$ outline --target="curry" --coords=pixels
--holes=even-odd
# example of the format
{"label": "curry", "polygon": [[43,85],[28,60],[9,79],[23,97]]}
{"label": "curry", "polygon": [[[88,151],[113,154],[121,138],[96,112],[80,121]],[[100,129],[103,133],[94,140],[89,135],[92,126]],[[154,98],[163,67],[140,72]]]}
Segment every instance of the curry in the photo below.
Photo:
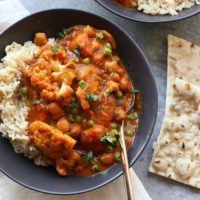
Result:
{"label": "curry", "polygon": [[58,35],[57,39],[48,39],[45,33],[35,33],[34,43],[41,49],[34,57],[23,72],[23,84],[20,90],[22,94],[27,97],[27,103],[30,107],[28,115],[29,126],[28,131],[31,139],[31,143],[45,156],[49,158],[59,174],[63,176],[70,175],[75,175],[88,176],[104,170],[120,160],[120,148],[118,140],[120,124],[122,120],[125,120],[125,131],[127,148],[130,148],[138,126],[138,112],[135,110],[128,114],[126,112],[132,101],[133,93],[137,92],[133,87],[118,55],[116,49],[116,43],[111,34],[103,30],[96,30],[94,27],[78,25],[67,29],[63,29]]}
{"label": "curry", "polygon": [[129,8],[133,8],[137,7],[137,3],[138,4],[136,0],[113,0],[125,7]]}
{"label": "curry", "polygon": [[131,0],[114,0],[117,2],[126,7],[130,8],[132,5],[131,4]]}

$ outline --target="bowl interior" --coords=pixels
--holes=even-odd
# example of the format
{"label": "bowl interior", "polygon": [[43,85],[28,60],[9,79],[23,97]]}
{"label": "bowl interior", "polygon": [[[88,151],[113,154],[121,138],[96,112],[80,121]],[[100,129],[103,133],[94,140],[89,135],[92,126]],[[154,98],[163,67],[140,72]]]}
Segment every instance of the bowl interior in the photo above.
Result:
{"label": "bowl interior", "polygon": [[168,15],[149,15],[135,9],[132,9],[126,8],[115,2],[111,0],[95,0],[107,9],[111,11],[116,14],[128,19],[136,21],[153,23],[164,22],[174,21],[179,20],[190,17],[200,12],[200,5],[196,5],[188,9],[184,9],[184,10],[178,13],[179,14],[174,16]]}
{"label": "bowl interior", "polygon": [[[96,15],[88,13],[82,11],[58,9],[59,10],[50,10],[34,14],[18,22],[0,35],[0,57],[2,58],[5,54],[4,49],[6,46],[14,41],[20,43],[33,39],[35,33],[39,31],[47,33],[48,37],[54,37],[61,28],[80,24],[91,25],[98,29],[104,29],[110,32],[117,40],[118,50],[122,60],[125,64],[126,69],[137,88],[142,91],[143,106],[141,118],[141,123],[133,146],[129,152],[129,160],[131,165],[135,162],[145,147],[150,137],[156,117],[157,109],[157,92],[156,87],[149,65],[140,49],[132,39],[118,27],[110,22]],[[7,140],[0,137],[0,170],[17,182],[32,189],[43,192],[55,194],[75,194],[92,190],[97,188],[115,179],[122,173],[120,164],[117,164],[110,168],[106,171],[90,177],[80,177],[70,176],[65,178],[61,177],[51,168],[39,167],[33,164],[33,161],[28,160],[21,155],[17,155]]]}

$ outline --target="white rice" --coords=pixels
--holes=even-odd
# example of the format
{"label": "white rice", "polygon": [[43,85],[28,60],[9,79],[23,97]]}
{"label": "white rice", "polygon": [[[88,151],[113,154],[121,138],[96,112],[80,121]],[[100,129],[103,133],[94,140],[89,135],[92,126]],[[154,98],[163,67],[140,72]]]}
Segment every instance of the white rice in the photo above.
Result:
{"label": "white rice", "polygon": [[21,80],[22,75],[22,71],[27,65],[27,61],[30,61],[33,57],[39,50],[37,46],[33,43],[29,41],[23,44],[23,46],[14,42],[6,47],[6,56],[2,59],[2,63],[0,63],[0,119],[1,117],[0,131],[3,137],[9,139],[14,148],[15,152],[23,154],[27,157],[34,160],[36,164],[45,166],[49,165],[49,161],[44,157],[40,153],[37,149],[30,144],[30,140],[27,132],[28,124],[27,118],[28,114],[29,107],[25,106],[25,100],[19,94],[19,88]]}
{"label": "white rice", "polygon": [[159,14],[162,15],[170,14],[171,15],[177,15],[179,11],[181,11],[186,8],[190,8],[193,6],[197,4],[198,5],[200,4],[200,0],[136,0],[138,5],[137,9],[144,12],[145,13],[153,15]]}

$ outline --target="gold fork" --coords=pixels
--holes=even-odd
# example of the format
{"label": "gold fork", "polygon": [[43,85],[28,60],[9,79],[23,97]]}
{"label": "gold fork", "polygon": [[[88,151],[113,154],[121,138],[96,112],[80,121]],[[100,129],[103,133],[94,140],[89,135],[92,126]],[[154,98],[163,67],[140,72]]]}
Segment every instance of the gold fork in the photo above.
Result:
{"label": "gold fork", "polygon": [[[127,153],[125,140],[124,131],[124,121],[123,119],[120,129],[119,137],[119,141],[121,148],[121,162],[125,184],[126,189],[127,197],[128,200],[134,200],[134,196],[133,195],[131,179],[130,175],[130,171],[129,166]],[[135,95],[133,94],[132,98],[132,102],[127,111],[127,113],[133,108],[135,101]]]}

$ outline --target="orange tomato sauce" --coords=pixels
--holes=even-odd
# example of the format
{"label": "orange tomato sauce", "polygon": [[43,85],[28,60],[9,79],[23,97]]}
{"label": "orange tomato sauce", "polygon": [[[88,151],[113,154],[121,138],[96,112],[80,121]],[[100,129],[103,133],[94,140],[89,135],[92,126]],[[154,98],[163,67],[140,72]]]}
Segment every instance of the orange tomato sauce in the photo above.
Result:
{"label": "orange tomato sauce", "polygon": [[49,158],[59,174],[63,176],[74,174],[75,175],[88,176],[103,171],[115,163],[120,160],[120,148],[118,140],[121,121],[126,120],[125,127],[127,150],[131,147],[133,139],[135,135],[138,124],[138,114],[136,110],[127,115],[126,112],[132,101],[132,93],[133,87],[118,55],[115,41],[111,34],[103,30],[97,30],[93,27],[80,25],[64,29],[58,33],[59,38],[49,41],[45,33],[38,33],[35,35],[34,42],[40,49],[39,53],[35,56],[23,72],[23,87],[28,88],[27,100],[30,107],[28,116],[29,126],[29,134],[33,145],[45,156]]}

